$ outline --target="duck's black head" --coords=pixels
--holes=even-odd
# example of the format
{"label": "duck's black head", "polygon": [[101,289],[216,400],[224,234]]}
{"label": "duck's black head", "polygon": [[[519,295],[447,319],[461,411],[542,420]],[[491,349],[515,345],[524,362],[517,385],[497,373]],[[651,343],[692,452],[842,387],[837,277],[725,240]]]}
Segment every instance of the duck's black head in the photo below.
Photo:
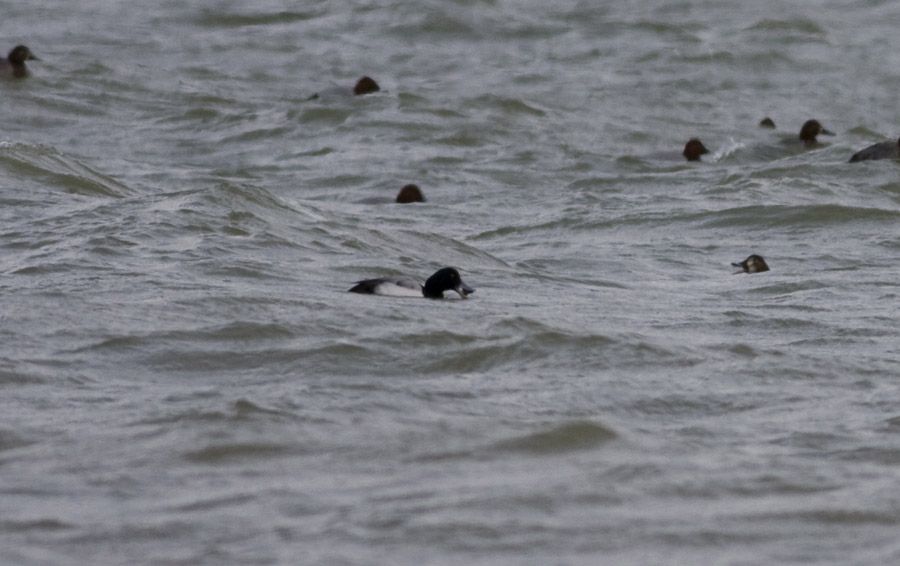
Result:
{"label": "duck's black head", "polygon": [[471,288],[463,282],[457,269],[450,267],[445,267],[434,273],[425,283],[423,290],[424,296],[430,298],[443,298],[443,292],[452,290],[456,292],[461,298],[465,299],[470,294],[474,293],[475,289]]}
{"label": "duck's black head", "polygon": [[39,60],[30,50],[27,46],[22,45],[18,45],[11,50],[8,55],[8,60],[14,64],[24,64],[25,61],[30,60]]}
{"label": "duck's black head", "polygon": [[739,263],[732,263],[733,266],[741,268],[744,273],[756,273],[769,271],[769,268],[763,257],[759,255],[752,254],[743,261]]}
{"label": "duck's black head", "polygon": [[764,117],[759,123],[759,127],[764,128],[773,129],[777,128],[773,120],[769,117]]}
{"label": "duck's black head", "polygon": [[396,198],[396,203],[408,203],[425,202],[425,200],[422,192],[418,186],[414,184],[407,184],[401,188]]}
{"label": "duck's black head", "polygon": [[25,65],[25,61],[32,60],[39,60],[29,49],[29,48],[23,45],[18,45],[9,52],[7,59],[9,63],[12,73],[15,78],[24,78],[28,76],[29,72]]}
{"label": "duck's black head", "polygon": [[816,120],[807,120],[802,127],[799,136],[800,140],[807,144],[815,144],[817,141],[816,137],[819,135],[825,135],[834,136],[834,133],[826,129]]}
{"label": "duck's black head", "polygon": [[689,161],[700,161],[700,156],[709,153],[709,151],[698,138],[691,138],[685,145],[683,151],[683,156]]}
{"label": "duck's black head", "polygon": [[359,79],[353,89],[354,95],[363,95],[373,93],[379,91],[380,88],[376,81],[367,76],[364,76]]}
{"label": "duck's black head", "polygon": [[18,45],[11,50],[8,55],[8,61],[14,65],[24,65],[25,61],[30,60],[39,60],[30,50],[27,46],[22,45]]}

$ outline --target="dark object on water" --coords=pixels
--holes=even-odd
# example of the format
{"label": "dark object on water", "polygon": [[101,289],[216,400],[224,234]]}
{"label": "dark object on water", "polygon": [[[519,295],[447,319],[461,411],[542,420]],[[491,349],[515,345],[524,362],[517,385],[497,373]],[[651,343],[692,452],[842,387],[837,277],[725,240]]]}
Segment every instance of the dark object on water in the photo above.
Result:
{"label": "dark object on water", "polygon": [[435,299],[442,299],[444,291],[455,291],[462,299],[466,299],[468,295],[474,293],[475,289],[470,287],[463,282],[457,269],[450,267],[445,267],[436,272],[423,284],[413,279],[404,277],[396,278],[389,277],[364,280],[358,282],[349,292],[392,296],[423,297]]}
{"label": "dark object on water", "polygon": [[24,78],[28,76],[29,72],[25,64],[28,60],[40,61],[25,45],[18,45],[11,50],[6,59],[0,59],[0,74],[11,76],[15,78]]}
{"label": "dark object on water", "polygon": [[687,161],[701,161],[700,156],[709,153],[709,151],[698,138],[692,138],[684,145],[683,155]]}
{"label": "dark object on water", "polygon": [[769,268],[763,257],[759,255],[754,254],[749,256],[743,261],[739,263],[732,263],[733,266],[741,268],[744,273],[756,273],[769,271]]}
{"label": "dark object on water", "polygon": [[777,128],[773,120],[769,117],[764,117],[759,123],[759,127],[764,128],[773,129]]}
{"label": "dark object on water", "polygon": [[865,148],[856,153],[850,158],[849,163],[867,160],[890,159],[900,158],[900,138],[895,142],[890,141],[878,143]]}
{"label": "dark object on water", "polygon": [[367,76],[364,76],[359,79],[353,89],[354,95],[363,95],[373,93],[379,91],[380,89],[379,85],[371,78]]}
{"label": "dark object on water", "polygon": [[799,139],[809,146],[818,143],[816,138],[819,134],[824,135],[834,136],[834,133],[826,129],[816,120],[808,120],[803,125],[799,134]]}
{"label": "dark object on water", "polygon": [[418,186],[414,184],[407,184],[401,188],[396,198],[396,203],[407,203],[426,202],[422,192]]}

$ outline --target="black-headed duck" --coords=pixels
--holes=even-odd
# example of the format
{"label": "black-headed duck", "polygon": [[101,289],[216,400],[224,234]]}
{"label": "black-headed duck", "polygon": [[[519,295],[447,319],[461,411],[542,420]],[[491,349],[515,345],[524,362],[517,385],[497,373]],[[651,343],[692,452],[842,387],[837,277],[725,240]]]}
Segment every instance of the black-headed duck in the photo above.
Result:
{"label": "black-headed duck", "polygon": [[18,45],[11,50],[6,59],[0,59],[0,75],[16,78],[24,78],[30,75],[25,63],[28,60],[39,60],[30,50],[29,48],[23,45]]}
{"label": "black-headed duck", "polygon": [[354,85],[352,89],[348,89],[346,85],[333,85],[313,94],[306,99],[308,101],[348,96],[352,95],[357,96],[374,93],[380,91],[379,85],[371,78],[367,76],[362,76]]}
{"label": "black-headed duck", "polygon": [[443,291],[454,291],[464,300],[470,295],[476,290],[464,283],[457,269],[450,267],[443,267],[426,280],[424,284],[414,279],[405,277],[389,277],[369,279],[360,281],[348,291],[355,293],[391,296],[422,297],[434,299],[444,298]]}
{"label": "black-headed duck", "polygon": [[698,138],[691,138],[685,145],[682,154],[687,161],[700,161],[701,155],[709,153],[709,151]]}
{"label": "black-headed duck", "polygon": [[397,203],[411,203],[426,202],[422,192],[418,186],[414,184],[407,184],[401,188],[396,198]]}
{"label": "black-headed duck", "polygon": [[378,92],[380,88],[376,81],[367,76],[364,76],[358,80],[354,87],[353,91],[354,95],[363,95]]}

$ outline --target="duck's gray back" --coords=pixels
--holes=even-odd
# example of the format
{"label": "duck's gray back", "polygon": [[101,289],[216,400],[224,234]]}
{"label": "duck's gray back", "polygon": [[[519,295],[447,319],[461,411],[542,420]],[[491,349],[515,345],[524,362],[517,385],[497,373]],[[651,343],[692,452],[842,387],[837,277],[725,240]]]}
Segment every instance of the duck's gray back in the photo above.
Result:
{"label": "duck's gray back", "polygon": [[900,157],[900,146],[897,141],[888,141],[872,145],[856,153],[851,157],[850,162],[856,162],[865,160],[888,159]]}

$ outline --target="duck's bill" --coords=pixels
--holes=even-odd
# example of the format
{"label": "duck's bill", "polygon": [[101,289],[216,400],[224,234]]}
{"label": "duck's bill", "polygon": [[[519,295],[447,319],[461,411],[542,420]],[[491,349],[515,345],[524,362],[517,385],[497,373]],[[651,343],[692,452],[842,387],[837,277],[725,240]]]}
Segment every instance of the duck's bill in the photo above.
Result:
{"label": "duck's bill", "polygon": [[735,274],[740,274],[745,272],[743,265],[739,263],[732,262],[731,265],[736,268],[738,268],[732,273]]}
{"label": "duck's bill", "polygon": [[820,132],[821,135],[835,136],[836,134],[833,132],[829,130],[823,128]]}
{"label": "duck's bill", "polygon": [[742,264],[740,263],[732,262],[731,265],[735,267],[742,267]]}
{"label": "duck's bill", "polygon": [[461,282],[453,291],[457,292],[462,299],[467,299],[469,294],[475,293],[475,289]]}

